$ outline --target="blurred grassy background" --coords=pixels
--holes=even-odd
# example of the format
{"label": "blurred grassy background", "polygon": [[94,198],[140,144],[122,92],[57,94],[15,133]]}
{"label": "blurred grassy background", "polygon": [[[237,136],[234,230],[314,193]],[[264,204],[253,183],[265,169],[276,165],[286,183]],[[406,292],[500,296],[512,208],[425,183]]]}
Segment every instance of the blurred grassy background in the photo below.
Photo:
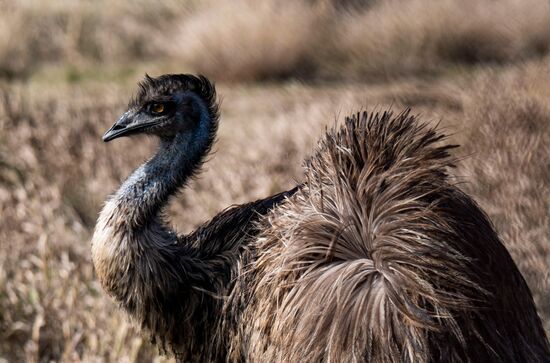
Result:
{"label": "blurred grassy background", "polygon": [[121,140],[105,146],[99,138],[122,111],[143,73],[200,72],[216,80],[223,100],[220,135],[215,154],[200,179],[171,204],[174,223],[185,232],[230,204],[242,202],[287,188],[301,178],[301,163],[325,128],[348,113],[367,108],[371,110],[412,108],[428,122],[439,122],[451,135],[451,141],[462,144],[457,177],[488,213],[531,288],[548,333],[550,329],[550,59],[550,1],[544,0],[325,0],[147,1],[0,0],[0,361],[124,362],[164,360],[104,295],[93,273],[88,243],[103,200],[154,148],[152,140]]}

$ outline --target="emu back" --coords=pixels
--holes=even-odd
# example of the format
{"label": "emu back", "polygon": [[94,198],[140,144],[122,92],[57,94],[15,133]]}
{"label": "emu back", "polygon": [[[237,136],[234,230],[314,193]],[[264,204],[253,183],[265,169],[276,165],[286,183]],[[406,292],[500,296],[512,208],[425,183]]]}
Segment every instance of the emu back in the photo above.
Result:
{"label": "emu back", "polygon": [[456,146],[445,144],[445,135],[418,122],[407,112],[394,116],[390,113],[369,114],[365,112],[346,119],[343,127],[329,131],[306,164],[306,181],[300,191],[272,212],[259,229],[264,231],[252,250],[244,257],[245,267],[226,306],[227,343],[231,348],[229,360],[273,362],[463,362],[540,362],[549,360],[549,346],[528,287],[486,215],[474,201],[457,187],[449,175],[453,160],[448,152]]}

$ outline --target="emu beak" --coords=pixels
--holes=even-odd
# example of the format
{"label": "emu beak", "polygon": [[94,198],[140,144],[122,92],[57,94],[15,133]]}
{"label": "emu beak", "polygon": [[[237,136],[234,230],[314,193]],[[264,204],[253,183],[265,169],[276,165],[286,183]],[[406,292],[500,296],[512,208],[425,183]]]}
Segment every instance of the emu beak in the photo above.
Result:
{"label": "emu beak", "polygon": [[160,122],[156,120],[150,121],[140,122],[139,118],[132,114],[128,111],[129,112],[124,113],[103,136],[103,141],[107,142],[123,136],[127,136],[138,133],[151,126],[155,125]]}
{"label": "emu beak", "polygon": [[109,128],[102,138],[104,142],[107,142],[127,134],[131,131],[130,125],[132,121],[131,117],[128,116],[129,112],[126,112]]}

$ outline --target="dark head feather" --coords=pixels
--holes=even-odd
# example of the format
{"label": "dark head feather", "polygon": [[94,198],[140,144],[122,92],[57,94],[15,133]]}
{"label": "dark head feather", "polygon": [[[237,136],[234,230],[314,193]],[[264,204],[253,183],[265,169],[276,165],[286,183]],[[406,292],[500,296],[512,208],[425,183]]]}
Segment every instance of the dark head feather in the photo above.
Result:
{"label": "dark head feather", "polygon": [[197,76],[189,74],[167,74],[156,77],[151,77],[146,73],[144,79],[139,82],[139,90],[136,96],[131,99],[127,108],[136,108],[153,101],[161,101],[167,99],[177,92],[188,91],[195,93],[202,99],[207,106],[210,118],[216,121],[219,119],[219,106],[216,93],[215,85],[202,75]]}

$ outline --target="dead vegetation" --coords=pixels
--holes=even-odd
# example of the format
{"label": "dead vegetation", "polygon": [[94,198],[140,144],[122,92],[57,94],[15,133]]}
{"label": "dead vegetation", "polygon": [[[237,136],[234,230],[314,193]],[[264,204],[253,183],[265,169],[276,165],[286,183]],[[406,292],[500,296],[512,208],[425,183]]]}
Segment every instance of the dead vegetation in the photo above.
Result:
{"label": "dead vegetation", "polygon": [[546,74],[548,67],[535,67],[516,73],[510,72],[498,78],[493,73],[485,77],[480,86],[467,96],[465,118],[469,142],[465,142],[471,155],[468,159],[464,170],[459,171],[468,183],[468,191],[474,195],[490,215],[494,224],[530,286],[548,335],[550,328],[550,271],[547,261],[550,254],[549,216],[550,204],[550,107]]}
{"label": "dead vegetation", "polygon": [[240,0],[225,2],[219,0],[178,2],[124,1],[114,3],[81,1],[68,3],[60,0],[11,2],[3,0],[0,27],[0,76],[12,78],[30,77],[46,65],[61,64],[77,69],[91,65],[109,66],[132,63],[159,61],[175,62],[187,71],[200,72],[219,80],[244,81],[298,77],[305,79],[350,77],[365,79],[376,79],[407,75],[441,73],[452,67],[476,64],[503,64],[544,56],[550,49],[550,4],[544,0],[455,1],[403,0],[327,0],[307,1],[270,0],[266,1]]}
{"label": "dead vegetation", "polygon": [[[308,85],[289,81],[267,84],[222,84],[223,110],[219,141],[202,177],[172,204],[179,230],[188,230],[226,206],[272,193],[294,184],[301,176],[301,163],[325,128],[351,111],[411,107],[426,120],[440,121],[454,133],[451,140],[462,144],[462,167],[455,172],[466,188],[487,211],[532,290],[546,329],[550,333],[550,274],[546,262],[550,257],[550,162],[550,60],[546,55],[550,43],[548,2],[541,0],[459,1],[395,0],[369,2],[368,7],[351,0],[344,6],[335,1],[269,2],[259,7],[242,0],[243,5],[216,6],[216,1],[155,4],[141,0],[138,7],[125,2],[110,5],[88,2],[0,2],[0,74],[15,81],[27,78],[28,83],[3,83],[0,94],[0,361],[150,361],[157,354],[102,293],[91,266],[89,239],[102,201],[139,162],[149,155],[152,144],[147,138],[139,146],[126,140],[106,147],[99,137],[124,108],[134,82],[143,75],[130,72],[123,81],[70,83],[34,80],[53,63],[66,67],[124,65],[131,60],[178,63],[178,72],[200,70],[217,79],[251,81],[287,77],[347,79],[355,81]],[[356,81],[367,78],[388,81],[362,84]]]}

